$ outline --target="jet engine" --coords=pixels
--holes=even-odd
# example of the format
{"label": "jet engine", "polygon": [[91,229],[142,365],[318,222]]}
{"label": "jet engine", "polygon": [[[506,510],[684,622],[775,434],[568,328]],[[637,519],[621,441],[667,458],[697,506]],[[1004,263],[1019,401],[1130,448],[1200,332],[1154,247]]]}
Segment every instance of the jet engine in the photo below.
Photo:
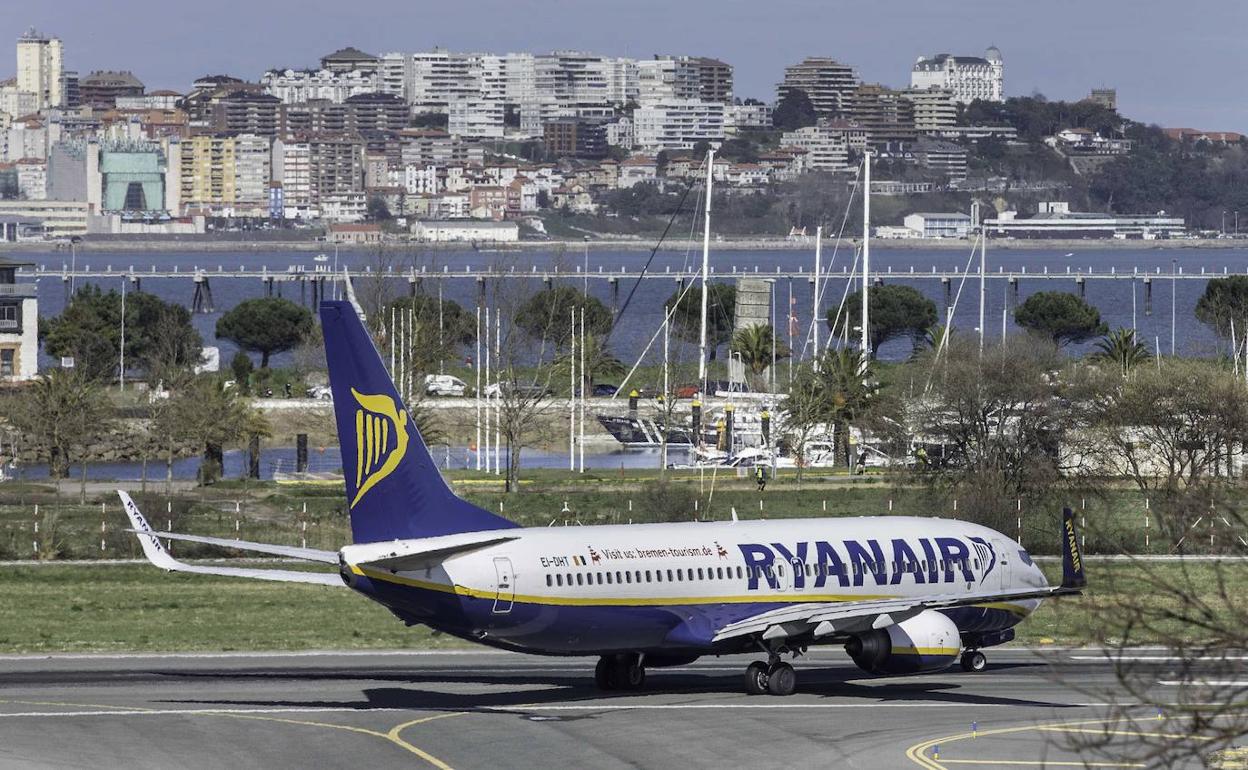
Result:
{"label": "jet engine", "polygon": [[903,674],[943,670],[956,661],[961,651],[961,640],[958,628],[948,617],[937,611],[927,610],[903,622],[853,636],[846,644],[845,649],[859,668],[871,674]]}

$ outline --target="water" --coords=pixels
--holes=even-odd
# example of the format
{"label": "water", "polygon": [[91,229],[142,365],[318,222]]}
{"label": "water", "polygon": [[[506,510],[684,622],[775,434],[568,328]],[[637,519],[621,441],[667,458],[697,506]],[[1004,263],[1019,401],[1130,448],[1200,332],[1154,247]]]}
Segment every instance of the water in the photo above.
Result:
{"label": "water", "polygon": [[[1120,248],[1069,251],[1063,249],[989,250],[988,272],[1025,270],[1030,277],[1020,280],[1018,301],[1044,290],[1078,291],[1072,271],[1111,272],[1169,273],[1174,262],[1186,274],[1248,272],[1248,249]],[[1218,351],[1217,338],[1192,314],[1206,282],[1199,280],[1167,281],[1154,276],[1151,313],[1145,313],[1143,281],[1088,279],[1085,298],[1099,309],[1109,328],[1132,326],[1132,291],[1135,295],[1135,324],[1141,339],[1170,353],[1172,290],[1174,294],[1176,353],[1205,356]],[[584,279],[575,274],[586,258],[574,251],[440,252],[417,260],[429,271],[421,290],[437,294],[437,280],[432,275],[447,265],[451,274],[443,280],[444,297],[473,310],[478,302],[475,281],[453,275],[469,269],[514,268],[517,276],[487,283],[487,300],[500,290],[522,297],[542,289],[541,280],[524,275],[533,267],[546,268],[558,264],[572,286],[584,287]],[[284,273],[290,265],[313,271],[312,253],[302,252],[96,252],[78,255],[79,269],[172,270],[262,268]],[[939,281],[920,278],[923,273],[966,270],[970,244],[964,249],[890,249],[883,245],[872,247],[872,272],[886,281],[913,285],[943,308],[945,295]],[[664,302],[678,288],[675,279],[645,279],[610,341],[615,353],[628,363],[635,361],[662,323]],[[813,269],[813,250],[736,250],[712,252],[714,278],[729,281],[735,273],[759,274]],[[223,365],[236,351],[229,341],[215,339],[214,328],[222,312],[246,299],[265,296],[263,281],[219,278],[212,283],[216,312],[195,316],[194,323],[208,345],[219,345]],[[810,330],[812,287],[807,279],[781,280],[776,285],[777,328],[785,334],[784,311],[791,299],[799,331],[792,344],[800,354]],[[613,298],[607,281],[591,277],[600,271],[639,270],[648,258],[648,251],[589,251],[589,292],[610,306]],[[837,255],[829,245],[823,256],[828,278],[821,308],[837,307],[844,293],[854,250],[842,247]],[[989,280],[986,302],[987,334],[1000,338],[1003,306],[1014,307],[1005,280]],[[953,318],[954,328],[973,334],[978,322],[978,281],[973,273],[967,280]],[[142,279],[143,290],[188,306],[194,293],[190,274],[186,278]],[[61,278],[47,275],[38,281],[41,316],[59,315],[65,302]],[[701,252],[659,252],[650,269],[655,273],[696,270]],[[61,270],[70,260],[65,251],[21,255],[48,270]],[[338,264],[360,269],[377,263],[373,254],[342,252]],[[909,354],[909,341],[896,339],[881,348],[881,359],[898,360]],[[695,346],[673,338],[672,360],[695,361]],[[661,360],[661,338],[645,358],[651,364]],[[395,278],[390,289],[396,296],[407,291],[407,281]],[[92,280],[105,288],[119,289],[123,279]],[[632,290],[632,281],[620,281],[619,302]],[[287,298],[300,301],[298,286],[283,286]],[[1005,320],[1007,333],[1014,330],[1011,311]],[[282,366],[290,358],[279,354],[273,365]],[[1085,352],[1086,346],[1071,346],[1072,355]],[[826,338],[826,324],[819,333]]]}
{"label": "water", "polygon": [[[660,451],[656,448],[620,449],[604,452],[585,452],[586,469],[622,469],[655,468],[659,467]],[[142,478],[142,465],[138,462],[89,463],[86,477],[93,481],[139,482]],[[263,480],[271,480],[276,472],[292,472],[295,466],[295,447],[261,448],[260,475]],[[526,448],[521,451],[521,469],[567,469],[568,453]],[[475,454],[466,447],[434,447],[431,452],[441,468],[468,469],[475,467]],[[337,446],[310,450],[309,470],[318,473],[342,474],[341,454]],[[242,450],[231,450],[224,453],[224,478],[236,479],[246,474],[247,454]],[[195,479],[201,461],[199,456],[177,460],[173,466],[173,477],[178,480]],[[44,480],[48,478],[48,467],[45,463],[17,467],[14,477],[21,480]],[[149,483],[160,483],[165,477],[166,469],[162,459],[148,462],[147,477]],[[688,463],[692,461],[691,452],[686,448],[669,448],[668,459],[670,463]],[[75,480],[81,477],[81,465],[72,465],[68,478]],[[504,470],[507,460],[504,454],[498,461]]]}

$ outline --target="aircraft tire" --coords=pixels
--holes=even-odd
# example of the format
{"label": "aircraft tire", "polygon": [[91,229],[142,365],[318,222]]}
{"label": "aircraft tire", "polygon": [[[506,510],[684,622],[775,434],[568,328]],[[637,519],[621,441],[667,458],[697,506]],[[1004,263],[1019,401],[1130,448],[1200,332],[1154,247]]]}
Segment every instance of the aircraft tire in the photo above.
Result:
{"label": "aircraft tire", "polygon": [[986,656],[978,650],[964,652],[961,657],[960,662],[962,669],[967,672],[976,673],[984,671],[987,664]]}
{"label": "aircraft tire", "polygon": [[761,661],[754,661],[747,667],[745,675],[745,688],[748,695],[758,695],[765,694],[768,690],[768,686],[767,664]]}
{"label": "aircraft tire", "polygon": [[594,676],[595,684],[599,690],[608,691],[615,689],[612,680],[612,674],[613,662],[610,657],[604,656],[600,658],[595,667]]}
{"label": "aircraft tire", "polygon": [[767,676],[767,690],[770,694],[778,696],[790,696],[796,691],[796,673],[792,666],[786,663],[777,663],[770,671]]}

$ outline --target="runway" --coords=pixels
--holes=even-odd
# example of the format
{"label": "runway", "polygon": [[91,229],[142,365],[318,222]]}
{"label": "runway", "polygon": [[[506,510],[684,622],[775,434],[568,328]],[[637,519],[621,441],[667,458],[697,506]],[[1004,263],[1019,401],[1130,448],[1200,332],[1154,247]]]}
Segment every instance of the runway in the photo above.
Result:
{"label": "runway", "polygon": [[[645,693],[600,693],[592,687],[592,659],[549,659],[490,652],[438,652],[0,657],[0,768],[435,767],[439,768],[808,767],[882,768],[1035,767],[1085,766],[1063,739],[1087,724],[1100,726],[1102,710],[1086,689],[1113,688],[1113,668],[1099,652],[993,650],[985,673],[948,672],[893,678],[867,677],[837,649],[818,651],[796,661],[800,692],[789,698],[744,695],[741,678],[749,657],[709,658],[683,668],[650,670]],[[1140,664],[1155,666],[1164,692],[1168,662],[1162,656]]]}

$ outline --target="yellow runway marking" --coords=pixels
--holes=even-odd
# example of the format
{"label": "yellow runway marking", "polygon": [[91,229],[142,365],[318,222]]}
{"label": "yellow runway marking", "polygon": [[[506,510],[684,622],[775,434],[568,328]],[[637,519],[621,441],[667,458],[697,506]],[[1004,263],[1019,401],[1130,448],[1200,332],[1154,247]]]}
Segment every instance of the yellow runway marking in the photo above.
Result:
{"label": "yellow runway marking", "polygon": [[1145,765],[1136,763],[1090,762],[1073,762],[1038,760],[984,760],[962,759],[942,759],[941,764],[1008,766],[1061,767],[1097,768],[1136,768],[1145,767]]}
{"label": "yellow runway marking", "polygon": [[[1001,760],[969,760],[939,759],[927,756],[927,751],[935,747],[970,739],[998,735],[1009,735],[1035,731],[1060,731],[1071,728],[1077,730],[1088,725],[1105,725],[1105,720],[1084,720],[1072,722],[1031,725],[966,732],[923,741],[908,748],[905,756],[916,764],[929,770],[947,770],[946,765],[961,764],[1052,766],[1062,766],[1063,763],[1050,761],[1040,762]],[[1075,762],[1065,766],[1085,767],[1146,767],[1142,764],[1102,764]],[[1101,735],[1102,730],[1089,730]]]}
{"label": "yellow runway marking", "polygon": [[[420,758],[440,770],[454,770],[450,765],[401,737],[403,731],[414,726],[442,719],[465,715],[473,712],[447,712],[408,721],[398,725],[385,732],[350,725],[294,719],[252,714],[228,713],[206,711],[193,716],[215,716],[273,722],[293,725],[335,729],[367,735],[385,740]],[[138,713],[149,712],[158,710],[143,707],[96,704],[20,700],[0,700],[0,703],[131,711]]]}
{"label": "yellow runway marking", "polygon": [[1106,735],[1176,739],[1190,739],[1200,741],[1208,741],[1213,739],[1207,736],[1195,736],[1184,733],[1169,733],[1123,730],[1101,730],[1086,728],[1051,726],[1037,726],[1036,731],[1052,732],[1081,733],[1099,735]]}

